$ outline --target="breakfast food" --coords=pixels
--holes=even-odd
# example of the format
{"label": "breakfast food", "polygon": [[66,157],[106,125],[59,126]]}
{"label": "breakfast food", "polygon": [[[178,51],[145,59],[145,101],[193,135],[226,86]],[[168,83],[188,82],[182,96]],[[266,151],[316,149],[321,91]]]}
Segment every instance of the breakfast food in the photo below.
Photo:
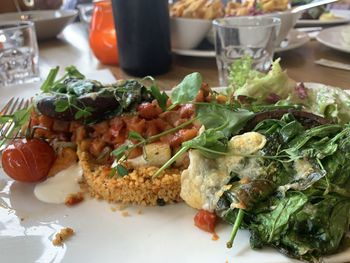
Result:
{"label": "breakfast food", "polygon": [[255,15],[280,11],[286,11],[289,7],[289,0],[249,0],[242,2],[244,3],[233,1],[228,1],[225,7],[220,0],[180,0],[170,6],[170,16],[173,17],[196,18],[199,19],[213,19],[226,16],[242,16]]}

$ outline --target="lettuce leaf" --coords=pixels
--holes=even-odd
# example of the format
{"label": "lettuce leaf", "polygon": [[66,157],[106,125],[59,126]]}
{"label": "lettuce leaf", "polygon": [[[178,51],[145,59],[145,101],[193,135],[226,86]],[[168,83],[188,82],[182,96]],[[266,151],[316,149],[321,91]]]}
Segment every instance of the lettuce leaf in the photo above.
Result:
{"label": "lettuce leaf", "polygon": [[235,73],[242,75],[247,76],[245,83],[238,88],[239,89],[234,90],[233,94],[235,97],[242,96],[253,98],[256,103],[266,103],[268,99],[272,94],[280,99],[287,99],[288,97],[293,91],[296,85],[296,82],[290,79],[285,71],[283,71],[279,63],[279,59],[273,62],[271,70],[266,74],[260,73],[259,75],[255,70],[251,69],[251,73],[247,74],[246,69],[247,64],[240,68],[240,72],[237,67],[231,75]]}
{"label": "lettuce leaf", "polygon": [[261,73],[253,69],[253,63],[251,58],[244,57],[232,64],[229,76],[229,85],[227,93],[235,99],[239,99],[244,96],[255,105],[264,105],[268,104],[285,105],[300,105],[305,107],[305,110],[324,117],[338,123],[343,124],[350,122],[350,94],[341,89],[324,85],[316,85],[308,84],[307,87],[302,83],[297,83],[288,77],[287,72],[283,71],[279,63],[280,58],[273,62],[271,69],[268,73]]}

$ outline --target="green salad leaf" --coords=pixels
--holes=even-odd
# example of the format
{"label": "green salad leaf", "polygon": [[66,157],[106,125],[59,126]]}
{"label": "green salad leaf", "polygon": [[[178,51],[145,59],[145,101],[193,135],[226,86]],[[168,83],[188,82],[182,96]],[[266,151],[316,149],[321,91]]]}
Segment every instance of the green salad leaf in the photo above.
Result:
{"label": "green salad leaf", "polygon": [[[283,71],[279,63],[279,59],[273,62],[273,63],[270,71],[266,74],[259,73],[252,69],[247,78],[244,84],[239,86],[238,89],[234,89],[233,93],[235,97],[244,96],[249,98],[253,98],[256,102],[261,103],[266,103],[267,98],[272,94],[277,97],[281,99],[287,99],[291,91],[291,90],[295,88],[296,84],[293,80],[290,79],[285,71]],[[241,69],[246,72],[246,65]],[[231,87],[231,82],[229,86]],[[231,73],[234,74],[234,72]]]}
{"label": "green salad leaf", "polygon": [[192,102],[196,97],[201,87],[202,83],[202,77],[200,73],[196,72],[195,72],[188,75],[173,89],[171,94],[170,96],[173,104],[177,104],[184,103]]}

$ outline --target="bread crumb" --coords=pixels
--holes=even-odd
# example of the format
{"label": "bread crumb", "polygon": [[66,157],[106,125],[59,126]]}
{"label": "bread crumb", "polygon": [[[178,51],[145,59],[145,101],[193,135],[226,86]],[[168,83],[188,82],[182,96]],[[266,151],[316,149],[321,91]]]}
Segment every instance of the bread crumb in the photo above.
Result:
{"label": "bread crumb", "polygon": [[137,214],[142,215],[143,213],[143,212],[140,208],[137,212]]}
{"label": "bread crumb", "polygon": [[124,204],[120,204],[119,206],[118,204],[118,210],[123,211],[121,210],[125,210],[128,206]]}
{"label": "bread crumb", "polygon": [[77,204],[83,201],[84,199],[84,194],[81,192],[74,194],[70,194],[66,197],[65,201],[65,205],[70,206],[76,205]]}
{"label": "bread crumb", "polygon": [[52,242],[53,245],[57,246],[61,246],[65,240],[66,240],[74,234],[74,230],[71,228],[67,227],[62,229],[57,233],[56,232],[55,238]]}
{"label": "bread crumb", "polygon": [[127,217],[131,215],[127,212],[129,211],[123,211],[122,214],[123,217]]}
{"label": "bread crumb", "polygon": [[112,212],[116,212],[117,211],[117,207],[115,207],[111,206],[110,208]]}

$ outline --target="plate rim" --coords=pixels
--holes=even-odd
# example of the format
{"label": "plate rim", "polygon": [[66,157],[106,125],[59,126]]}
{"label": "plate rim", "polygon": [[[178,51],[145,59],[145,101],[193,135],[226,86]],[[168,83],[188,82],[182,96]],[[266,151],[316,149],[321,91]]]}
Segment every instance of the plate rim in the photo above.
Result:
{"label": "plate rim", "polygon": [[349,28],[350,30],[350,25],[342,25],[340,26],[323,29],[316,37],[316,40],[320,43],[330,48],[347,53],[350,53],[350,44],[348,49],[342,47],[329,42],[329,41],[324,38],[323,36],[329,32],[330,32],[334,33],[336,29],[337,32],[343,28]]}

